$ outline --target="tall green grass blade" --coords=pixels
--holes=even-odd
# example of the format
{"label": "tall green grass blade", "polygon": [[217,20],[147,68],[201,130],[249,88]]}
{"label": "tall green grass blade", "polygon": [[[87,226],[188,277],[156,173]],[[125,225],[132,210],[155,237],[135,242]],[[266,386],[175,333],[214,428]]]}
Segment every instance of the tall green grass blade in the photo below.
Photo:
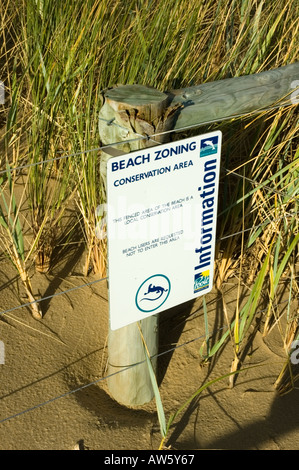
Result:
{"label": "tall green grass blade", "polygon": [[[255,187],[251,190],[248,191],[244,196],[244,197],[239,198],[232,204],[226,208],[219,214],[217,215],[222,215],[227,212],[231,210],[234,207],[242,202],[242,201],[247,199],[253,195],[258,191],[269,185],[269,184],[280,176],[284,175],[284,179],[288,177],[288,172],[297,167],[298,163],[298,162],[294,160],[287,165],[286,166],[264,181],[260,183],[257,183]],[[275,192],[275,188],[273,188],[274,190]]]}
{"label": "tall green grass blade", "polygon": [[233,372],[228,373],[216,378],[211,380],[207,382],[202,386],[188,398],[188,400],[184,402],[176,412],[171,415],[167,423],[166,434],[167,435],[168,435],[170,428],[174,421],[181,412],[198,396],[206,389],[216,383],[229,377],[233,376],[242,372],[253,368],[260,367],[263,365],[261,364],[257,364],[257,365],[246,367]]}
{"label": "tall green grass blade", "polygon": [[148,349],[144,338],[140,324],[138,322],[138,326],[140,333],[145,355],[149,373],[154,393],[155,397],[158,417],[162,438],[165,438],[166,434],[166,422],[164,410],[160,394],[159,388],[157,383],[156,378],[151,361]]}
{"label": "tall green grass blade", "polygon": [[255,282],[252,288],[250,296],[246,304],[241,311],[240,316],[241,319],[240,324],[240,343],[244,340],[246,334],[253,320],[258,302],[260,299],[262,289],[263,289],[265,277],[266,276],[270,258],[270,249],[265,259],[261,269]]}
{"label": "tall green grass blade", "polygon": [[206,355],[209,356],[210,354],[210,348],[209,333],[208,314],[207,307],[206,303],[205,296],[203,296],[203,302],[204,320],[205,328],[206,346]]}
{"label": "tall green grass blade", "polygon": [[[261,269],[253,286],[248,300],[245,305],[241,310],[240,314],[239,339],[240,345],[244,339],[246,333],[253,320],[256,310],[267,271],[269,263],[270,255],[270,251],[269,251]],[[211,348],[209,358],[216,354],[223,345],[228,338],[231,331],[234,331],[235,323],[234,319],[228,329],[221,337]]]}
{"label": "tall green grass blade", "polygon": [[281,233],[279,233],[276,243],[274,254],[273,267],[273,271],[274,277],[276,276],[278,263],[279,259],[279,255],[281,242]]}
{"label": "tall green grass blade", "polygon": [[150,359],[145,351],[146,358],[149,372],[153,389],[155,397],[157,410],[158,418],[160,426],[160,431],[163,438],[165,438],[166,434],[166,422],[164,410],[158,386],[153,368]]}
{"label": "tall green grass blade", "polygon": [[279,282],[285,268],[290,256],[293,252],[294,248],[298,246],[299,242],[299,233],[297,233],[292,241],[288,247],[288,248],[277,270],[274,280],[274,291],[276,291]]}
{"label": "tall green grass blade", "polygon": [[12,241],[19,256],[22,261],[24,261],[25,254],[24,253],[24,242],[22,229],[19,217],[19,209],[16,202],[14,191],[12,178],[9,164],[7,163],[6,167],[7,171],[6,173],[8,184],[9,196],[9,200],[7,203],[6,197],[4,193],[3,186],[4,178],[1,178],[0,183],[0,189],[3,205],[4,205],[5,213],[0,205],[0,222],[6,231],[8,236]]}

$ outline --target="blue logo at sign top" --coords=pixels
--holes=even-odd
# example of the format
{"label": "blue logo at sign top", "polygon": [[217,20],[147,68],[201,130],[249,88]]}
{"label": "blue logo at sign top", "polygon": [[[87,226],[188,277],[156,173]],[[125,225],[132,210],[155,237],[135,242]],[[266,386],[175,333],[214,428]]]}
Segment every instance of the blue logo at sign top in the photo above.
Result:
{"label": "blue logo at sign top", "polygon": [[170,293],[171,285],[170,281],[167,276],[160,274],[156,274],[146,279],[140,286],[136,294],[135,301],[137,308],[141,311],[146,313],[155,311],[164,304],[168,297]]}
{"label": "blue logo at sign top", "polygon": [[217,153],[218,151],[218,136],[213,136],[202,140],[200,146],[200,157],[206,157]]}

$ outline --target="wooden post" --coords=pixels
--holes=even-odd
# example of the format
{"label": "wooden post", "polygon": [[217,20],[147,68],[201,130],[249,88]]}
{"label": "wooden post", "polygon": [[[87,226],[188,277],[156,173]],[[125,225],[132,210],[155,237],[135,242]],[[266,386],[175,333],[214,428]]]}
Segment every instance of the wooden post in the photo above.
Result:
{"label": "wooden post", "polygon": [[[168,95],[153,88],[136,85],[119,86],[105,92],[103,106],[100,111],[99,122],[100,137],[103,144],[109,144],[126,140],[123,144],[116,147],[107,149],[101,156],[101,174],[105,176],[106,162],[110,157],[155,145],[155,141],[144,139],[137,140],[139,135],[146,136],[165,131],[173,128],[172,116],[178,106],[173,107],[169,106],[170,99]],[[152,400],[154,396],[147,364],[145,360],[145,355],[138,324],[135,323],[114,331],[109,329],[108,348],[108,376],[116,372],[122,372],[111,376],[108,380],[108,388],[112,397],[120,403],[130,407],[142,405]],[[150,356],[156,355],[158,351],[158,315],[153,315],[139,322]],[[168,134],[156,140],[157,144],[166,142],[170,138]],[[154,357],[152,364],[155,372],[157,361]],[[129,368],[127,367],[142,362],[136,366]],[[132,275],[128,271],[128,276]]]}
{"label": "wooden post", "polygon": [[299,61],[289,65],[268,71],[255,74],[204,83],[200,85],[179,90],[173,90],[173,100],[170,105],[180,104],[181,106],[174,124],[174,131],[179,130],[185,127],[194,127],[206,123],[230,119],[237,117],[244,116],[250,113],[256,113],[275,108],[298,104],[298,99]]}
{"label": "wooden post", "polygon": [[[172,130],[178,132],[187,127],[195,127],[205,123],[219,121],[298,103],[298,91],[293,92],[298,86],[299,62],[266,72],[207,83],[166,93],[151,88],[138,85],[119,86],[105,92],[99,118],[99,129],[101,140],[107,146],[115,142],[125,141],[122,145],[107,148],[101,157],[101,172],[105,186],[106,163],[108,158],[151,146],[155,143],[151,140],[137,140],[139,135],[150,136]],[[146,362],[108,378],[108,387],[112,397],[124,405],[135,406],[149,402],[153,397],[153,392]],[[122,370],[145,359],[140,333],[137,323],[115,331],[109,331],[108,351],[109,361],[108,375]],[[155,355],[158,351],[158,318],[154,315],[140,322],[142,330],[150,355]],[[154,138],[157,143],[165,143],[169,137],[169,134]],[[154,371],[156,368],[156,360],[153,360]],[[295,95],[295,101],[291,95]]]}

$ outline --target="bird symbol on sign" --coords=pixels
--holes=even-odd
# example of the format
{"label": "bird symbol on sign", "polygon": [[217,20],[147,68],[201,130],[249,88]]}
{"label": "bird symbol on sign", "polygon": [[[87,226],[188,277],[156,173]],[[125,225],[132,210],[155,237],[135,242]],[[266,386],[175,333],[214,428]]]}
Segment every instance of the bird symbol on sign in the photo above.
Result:
{"label": "bird symbol on sign", "polygon": [[204,143],[205,146],[209,146],[212,147],[213,150],[215,150],[215,147],[212,141],[210,140],[206,140]]}

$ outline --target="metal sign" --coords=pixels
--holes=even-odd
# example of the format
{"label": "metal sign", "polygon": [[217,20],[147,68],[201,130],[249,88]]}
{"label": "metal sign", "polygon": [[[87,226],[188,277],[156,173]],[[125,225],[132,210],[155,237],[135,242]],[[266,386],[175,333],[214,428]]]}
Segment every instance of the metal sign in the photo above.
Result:
{"label": "metal sign", "polygon": [[221,143],[222,135],[220,131],[136,151],[123,156],[112,158],[107,162],[107,219],[110,327],[114,330],[145,318],[207,293],[212,289],[215,245],[218,189]]}

